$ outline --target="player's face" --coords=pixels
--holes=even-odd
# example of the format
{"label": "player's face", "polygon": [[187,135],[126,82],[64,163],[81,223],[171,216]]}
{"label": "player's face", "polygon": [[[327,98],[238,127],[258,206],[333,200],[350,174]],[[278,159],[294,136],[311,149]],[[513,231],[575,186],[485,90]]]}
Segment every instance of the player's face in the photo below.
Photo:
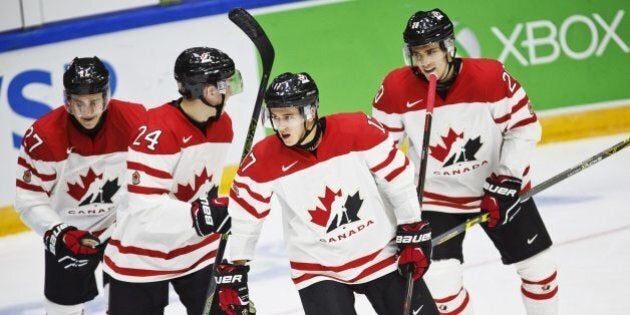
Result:
{"label": "player's face", "polygon": [[440,48],[439,43],[436,42],[425,45],[417,46],[412,46],[411,51],[413,64],[418,67],[422,74],[424,74],[427,79],[430,73],[435,73],[440,81],[441,80],[445,79],[448,74],[448,67],[447,54]]}
{"label": "player's face", "polygon": [[304,124],[305,121],[303,117],[300,113],[299,108],[295,107],[284,107],[280,108],[270,108],[270,119],[274,128],[286,146],[293,146],[297,144],[306,131]]}
{"label": "player's face", "polygon": [[99,122],[105,108],[105,101],[102,93],[94,93],[96,94],[78,95],[70,95],[68,106],[69,111],[83,127],[89,130],[94,128]]}

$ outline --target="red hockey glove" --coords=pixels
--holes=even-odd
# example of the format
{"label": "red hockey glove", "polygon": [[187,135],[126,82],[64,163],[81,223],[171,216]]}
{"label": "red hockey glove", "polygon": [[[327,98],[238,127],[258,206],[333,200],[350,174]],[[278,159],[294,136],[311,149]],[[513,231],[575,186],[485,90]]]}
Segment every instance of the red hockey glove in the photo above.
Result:
{"label": "red hockey glove", "polygon": [[252,303],[250,303],[247,282],[247,277],[250,267],[243,265],[221,264],[216,266],[215,278],[217,285],[216,290],[220,307],[227,315],[242,315],[255,314]]}
{"label": "red hockey glove", "polygon": [[429,267],[432,247],[431,244],[431,229],[427,221],[421,221],[415,223],[399,225],[397,229],[396,240],[399,249],[398,266],[399,272],[403,275],[408,272],[412,272],[414,281],[422,277]]}
{"label": "red hockey glove", "polygon": [[482,212],[489,212],[489,220],[487,225],[490,229],[499,226],[504,225],[511,221],[516,214],[521,211],[519,194],[522,183],[520,179],[504,175],[498,176],[492,174],[486,181],[483,188],[485,193],[480,206]]}
{"label": "red hockey glove", "polygon": [[199,198],[191,203],[191,214],[193,222],[193,226],[199,236],[204,236],[213,233],[227,233],[231,228],[231,219],[227,211],[229,199],[226,197],[210,198],[209,200],[206,198]]}
{"label": "red hockey glove", "polygon": [[93,267],[99,263],[102,257],[102,251],[97,246],[101,244],[98,238],[87,231],[79,230],[75,227],[62,223],[55,226],[44,234],[44,242],[46,249],[56,257],[58,262],[63,265],[65,269],[78,269],[82,268]]}

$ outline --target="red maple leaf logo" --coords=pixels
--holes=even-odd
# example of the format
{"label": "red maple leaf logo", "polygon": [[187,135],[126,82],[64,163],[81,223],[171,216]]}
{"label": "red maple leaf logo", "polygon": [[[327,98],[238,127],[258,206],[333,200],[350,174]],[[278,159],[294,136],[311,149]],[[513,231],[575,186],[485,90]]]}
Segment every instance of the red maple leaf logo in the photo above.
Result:
{"label": "red maple leaf logo", "polygon": [[318,207],[314,210],[307,210],[311,216],[311,222],[323,227],[326,227],[328,221],[331,214],[331,207],[336,197],[341,197],[341,190],[337,191],[338,192],[333,192],[330,188],[326,187],[325,193],[324,197],[318,197],[322,204],[324,209]]}
{"label": "red maple leaf logo", "polygon": [[457,138],[463,139],[463,132],[458,134],[450,128],[446,137],[441,136],[444,146],[439,145],[433,146],[429,146],[430,150],[430,155],[438,160],[443,162],[446,158],[451,149],[453,144]]}
{"label": "red maple leaf logo", "polygon": [[90,167],[86,175],[81,175],[79,182],[73,184],[73,183],[68,182],[68,194],[76,200],[81,202],[81,200],[87,192],[91,184],[97,179],[102,179],[102,174],[96,174]]}
{"label": "red maple leaf logo", "polygon": [[184,201],[186,202],[190,201],[193,197],[203,185],[206,182],[210,182],[213,176],[208,174],[208,170],[204,167],[200,175],[195,175],[194,181],[193,185],[189,184],[184,185],[180,184],[177,185],[177,192],[174,194],[178,200]]}

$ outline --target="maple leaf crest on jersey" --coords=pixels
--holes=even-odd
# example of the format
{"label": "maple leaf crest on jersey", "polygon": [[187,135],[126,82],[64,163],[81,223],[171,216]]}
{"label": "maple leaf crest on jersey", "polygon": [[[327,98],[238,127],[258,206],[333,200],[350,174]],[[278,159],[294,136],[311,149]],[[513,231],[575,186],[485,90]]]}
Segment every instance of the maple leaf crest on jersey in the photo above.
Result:
{"label": "maple leaf crest on jersey", "polygon": [[[347,195],[343,204],[341,204],[344,195],[341,189],[335,192],[327,186],[323,197],[318,197],[324,209],[317,207],[313,210],[308,211],[311,217],[311,222],[322,227],[327,227],[326,233],[330,233],[336,229],[350,223],[356,222],[360,220],[358,213],[364,200],[361,199],[358,191],[352,195]],[[330,219],[332,215],[332,220]]]}
{"label": "maple leaf crest on jersey", "polygon": [[[90,167],[85,175],[80,175],[78,181],[74,183],[67,181],[68,188],[67,193],[74,199],[80,202],[79,207],[95,203],[104,203],[111,204],[113,203],[112,198],[121,187],[118,183],[118,178],[107,180],[97,189],[91,187],[96,187],[97,180],[103,180],[103,174],[96,174]],[[87,195],[90,190],[94,191],[94,193]]]}
{"label": "maple leaf crest on jersey", "polygon": [[184,201],[188,201],[192,199],[196,195],[199,190],[206,182],[211,183],[212,181],[213,175],[208,173],[208,170],[204,167],[199,175],[195,175],[194,182],[185,184],[177,184],[177,190],[174,194],[178,200]]}
{"label": "maple leaf crest on jersey", "polygon": [[464,132],[458,133],[451,128],[450,127],[446,136],[439,136],[442,142],[435,145],[429,145],[430,152],[430,156],[444,163],[441,167],[447,167],[459,163],[472,162],[477,161],[475,154],[478,152],[482,145],[481,141],[479,136],[473,139],[468,137],[466,140]]}
{"label": "maple leaf crest on jersey", "polygon": [[80,201],[85,195],[94,181],[97,179],[102,179],[102,174],[96,174],[90,167],[85,175],[80,175],[80,180],[75,183],[68,182],[68,194],[74,198],[75,200]]}

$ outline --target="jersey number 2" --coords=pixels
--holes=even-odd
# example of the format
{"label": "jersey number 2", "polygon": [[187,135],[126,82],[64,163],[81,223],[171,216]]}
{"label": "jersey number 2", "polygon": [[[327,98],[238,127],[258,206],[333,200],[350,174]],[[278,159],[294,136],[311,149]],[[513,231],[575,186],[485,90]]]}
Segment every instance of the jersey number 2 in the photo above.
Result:
{"label": "jersey number 2", "polygon": [[132,145],[136,146],[140,146],[141,145],[140,140],[143,139],[148,142],[147,143],[147,148],[153,151],[156,149],[156,145],[158,144],[158,140],[162,132],[161,130],[157,130],[150,132],[149,133],[145,135],[145,134],[147,130],[147,126],[142,126],[139,128],[140,132],[135,139]]}

